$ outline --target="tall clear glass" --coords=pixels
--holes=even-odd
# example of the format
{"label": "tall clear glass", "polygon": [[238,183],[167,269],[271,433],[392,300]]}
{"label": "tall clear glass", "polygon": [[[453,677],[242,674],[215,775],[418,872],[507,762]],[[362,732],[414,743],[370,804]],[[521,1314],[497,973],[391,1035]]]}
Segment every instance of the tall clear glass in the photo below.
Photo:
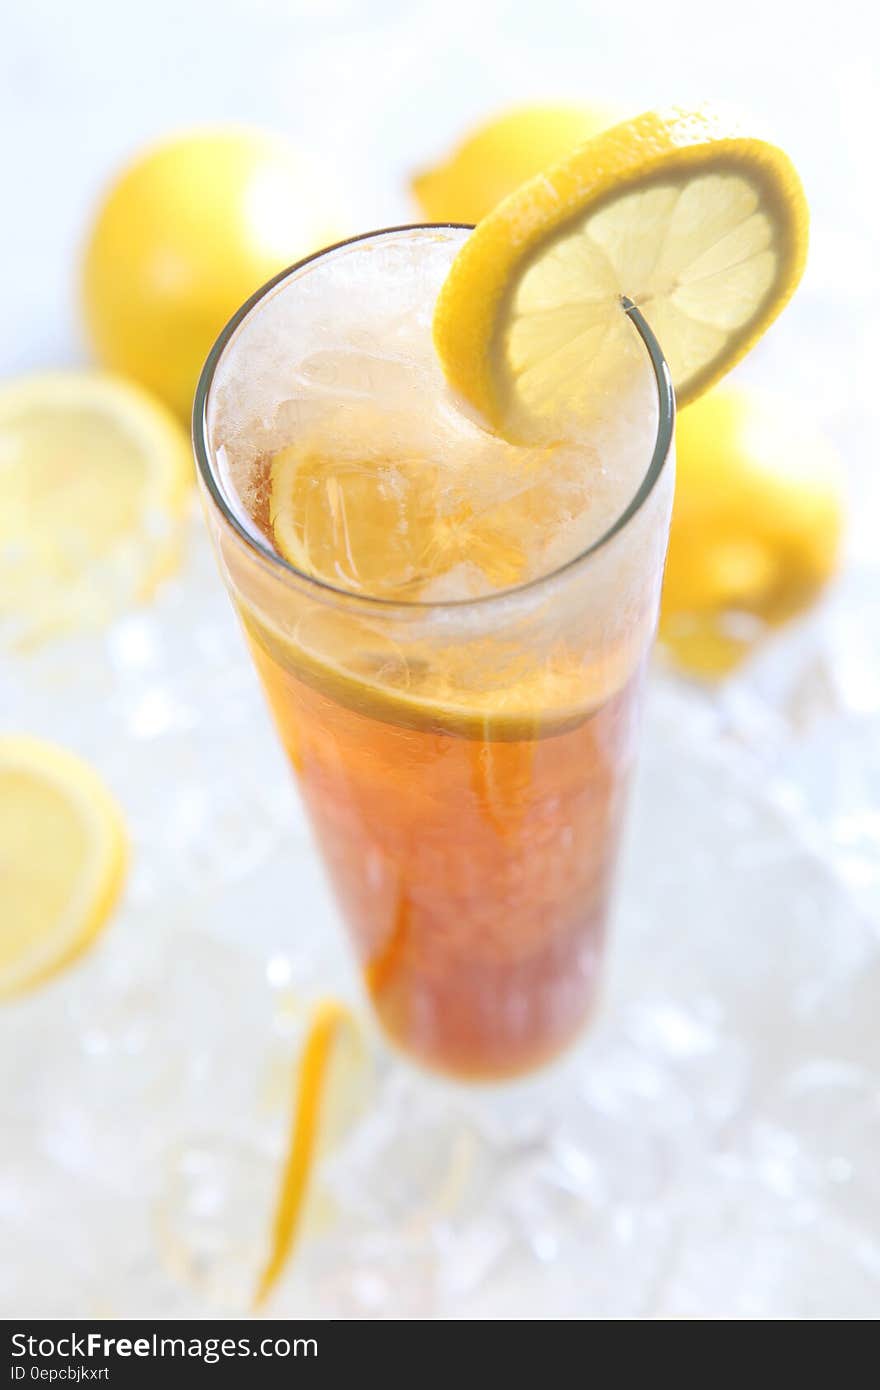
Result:
{"label": "tall clear glass", "polygon": [[[219,375],[238,403],[238,425],[259,434],[277,403],[253,387],[260,352],[265,362],[268,315],[283,300],[286,314],[314,290],[313,269],[371,246],[406,244],[409,255],[446,237],[455,249],[469,229],[416,227],[391,229],[336,246],[289,269],[254,296],[226,327],[207,361],[196,397],[193,436],[208,520],[223,577],[235,604],[284,747],[294,770],[376,1014],[390,1040],[426,1067],[462,1078],[497,1078],[525,1073],[554,1057],[580,1033],[595,1004],[621,822],[638,731],[639,696],[655,629],[671,506],[674,400],[669,375],[656,341],[638,311],[623,300],[632,376],[643,383],[620,427],[648,440],[636,490],[588,548],[545,575],[477,598],[404,602],[352,593],[299,571],[277,553],[259,522],[259,498],[249,504],[232,485],[217,400]],[[275,343],[275,372],[284,367],[284,344]]]}

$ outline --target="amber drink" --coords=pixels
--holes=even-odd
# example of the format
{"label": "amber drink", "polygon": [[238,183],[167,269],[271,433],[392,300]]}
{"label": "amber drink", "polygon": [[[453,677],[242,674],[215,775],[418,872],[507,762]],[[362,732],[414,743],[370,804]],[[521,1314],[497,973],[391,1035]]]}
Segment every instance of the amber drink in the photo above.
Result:
{"label": "amber drink", "polygon": [[654,633],[671,503],[672,394],[662,357],[638,313],[620,304],[626,327],[608,360],[584,366],[589,405],[576,432],[526,447],[497,438],[450,395],[432,350],[431,315],[436,294],[467,228],[403,228],[356,239],[296,266],[261,292],[230,324],[207,363],[197,399],[196,447],[217,554],[331,878],[375,1012],[390,1040],[427,1067],[467,1079],[514,1077],[546,1062],[575,1039],[594,1009],[646,661]]}

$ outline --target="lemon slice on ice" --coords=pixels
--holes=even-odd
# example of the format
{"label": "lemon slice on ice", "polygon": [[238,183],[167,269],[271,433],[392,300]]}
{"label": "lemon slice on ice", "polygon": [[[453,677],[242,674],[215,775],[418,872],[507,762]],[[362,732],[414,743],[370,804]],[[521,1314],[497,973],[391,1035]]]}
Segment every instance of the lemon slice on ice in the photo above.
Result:
{"label": "lemon slice on ice", "polygon": [[139,388],[106,372],[68,371],[22,378],[0,385],[0,630],[7,629],[12,641],[27,642],[59,631],[102,622],[127,604],[148,598],[177,560],[181,524],[193,474],[188,438],[168,410]]}
{"label": "lemon slice on ice", "polygon": [[0,999],[21,993],[66,966],[90,944],[107,921],[121,889],[126,861],[126,838],[121,812],[97,773],[77,757],[59,747],[27,736],[0,736]]}
{"label": "lemon slice on ice", "polygon": [[340,1001],[325,999],[316,1006],[310,1022],[297,1071],[289,1144],[273,1220],[270,1252],[259,1278],[253,1306],[260,1307],[271,1293],[292,1254],[312,1188],[315,1169],[320,1157],[337,1143],[363,1108],[368,1062],[363,1036],[351,1012]]}

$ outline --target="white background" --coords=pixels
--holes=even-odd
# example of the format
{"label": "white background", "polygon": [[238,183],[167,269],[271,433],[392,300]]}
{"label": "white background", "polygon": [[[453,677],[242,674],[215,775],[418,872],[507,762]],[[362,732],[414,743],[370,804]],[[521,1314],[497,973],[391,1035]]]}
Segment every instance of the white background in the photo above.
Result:
{"label": "white background", "polygon": [[[822,315],[833,321],[835,351],[851,351],[850,394],[853,402],[870,398],[865,338],[878,300],[877,238],[878,28],[873,7],[848,0],[830,5],[744,1],[728,6],[677,0],[648,3],[494,0],[406,3],[396,0],[154,0],[140,7],[109,0],[30,0],[7,10],[0,47],[0,129],[3,133],[4,214],[0,228],[0,373],[65,362],[81,354],[75,290],[76,257],[100,188],[140,145],[181,127],[228,118],[279,127],[328,164],[345,191],[351,230],[363,230],[413,214],[404,192],[406,174],[440,154],[474,120],[509,102],[547,97],[598,100],[632,111],[659,104],[713,102],[735,105],[790,151],[803,175],[814,216],[811,260],[803,292],[772,336],[764,355],[797,388],[803,333]],[[803,364],[814,396],[815,369]]]}

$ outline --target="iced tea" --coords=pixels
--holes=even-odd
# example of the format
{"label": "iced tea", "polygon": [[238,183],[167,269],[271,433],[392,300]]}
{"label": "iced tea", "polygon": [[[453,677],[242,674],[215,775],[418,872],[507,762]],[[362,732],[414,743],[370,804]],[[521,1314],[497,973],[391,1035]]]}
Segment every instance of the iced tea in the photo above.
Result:
{"label": "iced tea", "polygon": [[202,468],[219,555],[281,737],[294,769],[378,1018],[393,1042],[429,1067],[467,1078],[514,1076],[542,1064],[570,1043],[593,1011],[628,777],[634,754],[640,685],[655,625],[673,479],[665,463],[672,409],[654,359],[622,308],[619,338],[590,385],[596,408],[584,433],[525,448],[498,440],[450,397],[433,356],[429,334],[432,302],[465,229],[425,228],[390,232],[348,243],[294,269],[267,291],[230,329],[206,371]]}

